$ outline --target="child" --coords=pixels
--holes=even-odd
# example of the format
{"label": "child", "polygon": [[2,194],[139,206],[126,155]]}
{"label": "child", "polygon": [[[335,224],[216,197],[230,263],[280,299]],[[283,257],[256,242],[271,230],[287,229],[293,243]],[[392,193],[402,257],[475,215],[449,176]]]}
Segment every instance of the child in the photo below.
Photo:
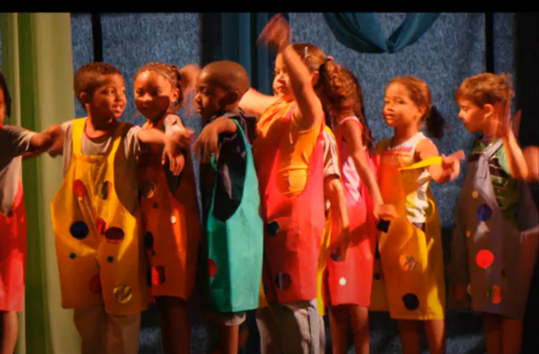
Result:
{"label": "child", "polygon": [[195,150],[201,156],[200,179],[206,237],[201,258],[204,273],[201,279],[204,283],[210,319],[219,326],[220,354],[238,354],[239,325],[244,322],[246,317],[245,311],[256,309],[258,305],[259,286],[262,272],[263,226],[259,213],[260,203],[257,178],[249,141],[247,137],[246,117],[239,107],[240,100],[249,87],[248,77],[244,68],[235,62],[227,61],[216,61],[204,67],[197,77],[195,103],[199,114],[206,124],[195,144]]}
{"label": "child", "polygon": [[[139,158],[138,180],[141,193],[140,201],[142,214],[144,241],[150,265],[151,295],[155,297],[161,320],[161,329],[164,353],[188,353],[190,349],[190,328],[187,307],[187,303],[192,293],[195,279],[196,261],[200,239],[200,229],[193,163],[190,150],[188,149],[181,155],[185,164],[182,173],[178,176],[173,175],[166,166],[162,167],[160,155],[155,153],[142,154]],[[162,63],[148,63],[137,70],[134,80],[134,96],[136,107],[147,120],[142,129],[153,128],[163,131],[169,136],[176,132],[187,132],[181,119],[176,112],[183,104],[186,90],[193,84],[197,69],[191,66],[181,69]]]}
{"label": "child", "polygon": [[66,122],[62,126],[65,137],[51,152],[51,156],[63,154],[64,179],[51,204],[52,223],[58,261],[63,308],[74,308],[74,322],[82,338],[82,354],[101,353],[127,354],[138,353],[138,335],[140,324],[140,312],[147,308],[146,265],[144,260],[141,236],[136,174],[137,157],[150,146],[165,146],[164,156],[170,160],[171,169],[178,174],[180,149],[176,139],[156,129],[142,129],[117,120],[122,114],[126,104],[124,83],[121,75],[115,67],[105,63],[98,62],[84,65],[76,71],[74,79],[74,89],[77,98],[87,111],[87,117]]}
{"label": "child", "polygon": [[330,128],[325,126],[323,132],[324,191],[325,205],[325,221],[318,264],[317,283],[317,309],[320,316],[320,347],[323,352],[326,346],[325,326],[323,317],[325,313],[324,299],[328,296],[324,292],[324,282],[327,276],[326,269],[327,263],[330,255],[337,261],[345,261],[348,248],[348,237],[349,221],[348,214],[346,210],[346,202],[345,197],[340,179],[339,163],[337,145],[335,138]]}
{"label": "child", "polygon": [[[488,353],[519,353],[522,339],[522,323],[536,256],[539,219],[536,207],[526,186],[522,181],[528,178],[528,167],[511,128],[509,108],[513,93],[509,75],[485,73],[466,78],[456,91],[455,98],[460,108],[459,118],[469,132],[481,132],[483,136],[476,141],[469,158],[466,179],[460,195],[455,214],[455,225],[452,248],[451,272],[451,294],[454,299],[471,305],[472,310],[483,313],[484,336]],[[466,290],[471,298],[466,297]]]}
{"label": "child", "polygon": [[336,132],[340,161],[341,178],[346,197],[346,203],[350,219],[350,244],[347,261],[338,263],[332,259],[328,260],[327,270],[328,274],[326,284],[328,296],[326,300],[330,309],[330,323],[333,353],[346,353],[348,344],[348,319],[350,319],[355,345],[355,353],[369,353],[368,307],[370,302],[372,283],[375,239],[375,226],[373,212],[378,220],[382,200],[368,150],[372,147],[372,138],[363,114],[361,88],[357,79],[350,71],[342,69],[338,71],[324,71],[323,75],[327,75],[331,79],[341,82],[341,90],[345,99],[341,104],[341,108],[329,115],[329,124]]}
{"label": "child", "polygon": [[336,64],[327,58],[318,47],[307,43],[296,43],[289,46],[289,26],[281,15],[276,15],[267,25],[260,37],[261,41],[275,48],[278,54],[275,61],[274,98],[250,90],[239,105],[250,113],[259,116],[257,124],[257,137],[253,147],[262,198],[262,208],[266,234],[264,247],[265,263],[263,274],[265,294],[269,308],[262,305],[257,315],[263,353],[279,349],[286,353],[320,353],[320,326],[316,303],[318,262],[325,220],[324,213],[323,137],[324,111],[319,95],[325,95],[334,89],[320,72]]}
{"label": "child", "polygon": [[17,312],[21,311],[24,292],[24,280],[26,257],[26,222],[22,183],[20,176],[22,167],[21,156],[27,153],[35,154],[42,153],[52,146],[55,141],[61,137],[58,126],[53,126],[41,133],[34,133],[20,127],[8,125],[4,125],[5,116],[11,116],[11,99],[4,75],[0,71],[0,214],[0,353],[14,353],[18,335],[18,321]]}
{"label": "child", "polygon": [[425,82],[415,77],[406,76],[393,78],[386,87],[383,110],[383,116],[387,124],[395,130],[392,138],[380,141],[377,148],[380,155],[379,178],[380,189],[384,202],[394,206],[398,216],[392,218],[386,230],[380,234],[379,247],[380,257],[385,283],[385,288],[391,317],[399,320],[399,332],[404,353],[420,353],[420,320],[424,323],[430,353],[444,353],[444,317],[445,295],[441,230],[435,204],[429,186],[431,179],[438,183],[443,183],[455,179],[459,172],[459,160],[455,157],[439,158],[436,145],[419,130],[426,121],[427,130],[433,137],[440,138],[443,133],[443,119],[431,104],[429,88]]}

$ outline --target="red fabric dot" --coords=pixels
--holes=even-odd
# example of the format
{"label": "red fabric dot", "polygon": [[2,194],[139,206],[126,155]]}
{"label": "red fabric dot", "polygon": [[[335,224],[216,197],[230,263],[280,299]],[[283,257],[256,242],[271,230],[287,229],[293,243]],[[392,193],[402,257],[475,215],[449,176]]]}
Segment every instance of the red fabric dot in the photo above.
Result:
{"label": "red fabric dot", "polygon": [[480,250],[476,255],[476,264],[481,268],[487,269],[493,262],[494,258],[494,255],[488,250]]}
{"label": "red fabric dot", "polygon": [[86,188],[84,184],[81,180],[75,180],[73,184],[73,188],[74,192],[75,195],[80,198],[84,197],[87,193]]}
{"label": "red fabric dot", "polygon": [[214,277],[217,271],[217,266],[215,262],[211,259],[208,259],[208,269],[209,275],[210,277]]}
{"label": "red fabric dot", "polygon": [[123,230],[117,227],[111,227],[106,230],[105,235],[106,238],[108,242],[113,243],[120,243],[124,238],[124,234]]}

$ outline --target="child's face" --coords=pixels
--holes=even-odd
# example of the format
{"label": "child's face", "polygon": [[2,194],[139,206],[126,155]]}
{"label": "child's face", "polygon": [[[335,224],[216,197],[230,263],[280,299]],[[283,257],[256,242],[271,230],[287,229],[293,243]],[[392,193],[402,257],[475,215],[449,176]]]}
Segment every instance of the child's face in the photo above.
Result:
{"label": "child's face", "polygon": [[3,126],[5,115],[5,97],[4,92],[0,87],[0,127]]}
{"label": "child's face", "polygon": [[221,87],[210,82],[210,76],[205,71],[201,71],[196,81],[196,89],[195,102],[197,111],[201,118],[206,121],[218,114],[222,113],[229,102],[229,93]]}
{"label": "child's face", "polygon": [[483,130],[488,123],[487,115],[485,111],[485,107],[481,108],[476,105],[470,101],[466,99],[459,99],[457,103],[460,109],[458,117],[461,120],[468,132],[472,132],[471,133]]}
{"label": "child's face", "polygon": [[290,79],[288,73],[284,71],[284,66],[282,56],[281,54],[278,54],[275,61],[273,88],[274,94],[280,98],[286,101],[290,101],[294,99],[293,92],[291,86]]}
{"label": "child's face", "polygon": [[121,117],[125,108],[126,103],[125,88],[122,76],[117,74],[112,74],[110,75],[106,75],[103,79],[103,84],[94,91],[91,97],[85,98],[85,104],[87,111],[91,112],[92,119],[105,120],[115,120]]}
{"label": "child's face", "polygon": [[165,78],[162,74],[152,70],[148,70],[141,73],[137,76],[134,82],[134,97],[137,110],[146,118],[153,121],[163,118],[173,103],[177,100],[179,92],[177,88],[173,88],[171,82]]}
{"label": "child's face", "polygon": [[393,127],[406,126],[414,124],[418,124],[425,111],[424,107],[418,107],[411,99],[407,88],[403,84],[397,83],[392,83],[387,88],[385,93],[383,111],[383,118],[388,126]]}

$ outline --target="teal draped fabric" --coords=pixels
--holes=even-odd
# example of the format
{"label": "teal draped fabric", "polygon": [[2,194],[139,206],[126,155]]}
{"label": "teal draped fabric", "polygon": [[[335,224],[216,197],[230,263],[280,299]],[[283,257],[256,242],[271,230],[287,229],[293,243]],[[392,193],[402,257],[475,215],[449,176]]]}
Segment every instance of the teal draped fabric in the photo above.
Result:
{"label": "teal draped fabric", "polygon": [[334,35],[338,41],[347,47],[356,51],[366,53],[395,53],[414,43],[429,29],[441,13],[408,13],[402,24],[386,40],[374,13],[324,13],[323,15],[326,22]]}

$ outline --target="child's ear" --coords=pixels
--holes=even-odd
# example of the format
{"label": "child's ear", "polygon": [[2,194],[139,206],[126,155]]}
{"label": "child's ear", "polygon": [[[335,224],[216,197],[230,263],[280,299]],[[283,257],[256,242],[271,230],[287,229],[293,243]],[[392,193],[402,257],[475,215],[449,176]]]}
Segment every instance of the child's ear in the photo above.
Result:
{"label": "child's ear", "polygon": [[230,91],[227,96],[227,104],[233,104],[239,101],[241,97],[237,91]]}
{"label": "child's ear", "polygon": [[311,80],[313,87],[316,86],[320,78],[320,75],[318,71],[314,71],[316,72],[312,73]]}
{"label": "child's ear", "polygon": [[89,99],[90,99],[89,95],[85,92],[81,92],[79,95],[79,100],[82,104],[84,106],[89,103]]}
{"label": "child's ear", "polygon": [[496,108],[491,104],[487,103],[483,105],[483,110],[485,114],[485,118],[490,118],[494,116]]}

